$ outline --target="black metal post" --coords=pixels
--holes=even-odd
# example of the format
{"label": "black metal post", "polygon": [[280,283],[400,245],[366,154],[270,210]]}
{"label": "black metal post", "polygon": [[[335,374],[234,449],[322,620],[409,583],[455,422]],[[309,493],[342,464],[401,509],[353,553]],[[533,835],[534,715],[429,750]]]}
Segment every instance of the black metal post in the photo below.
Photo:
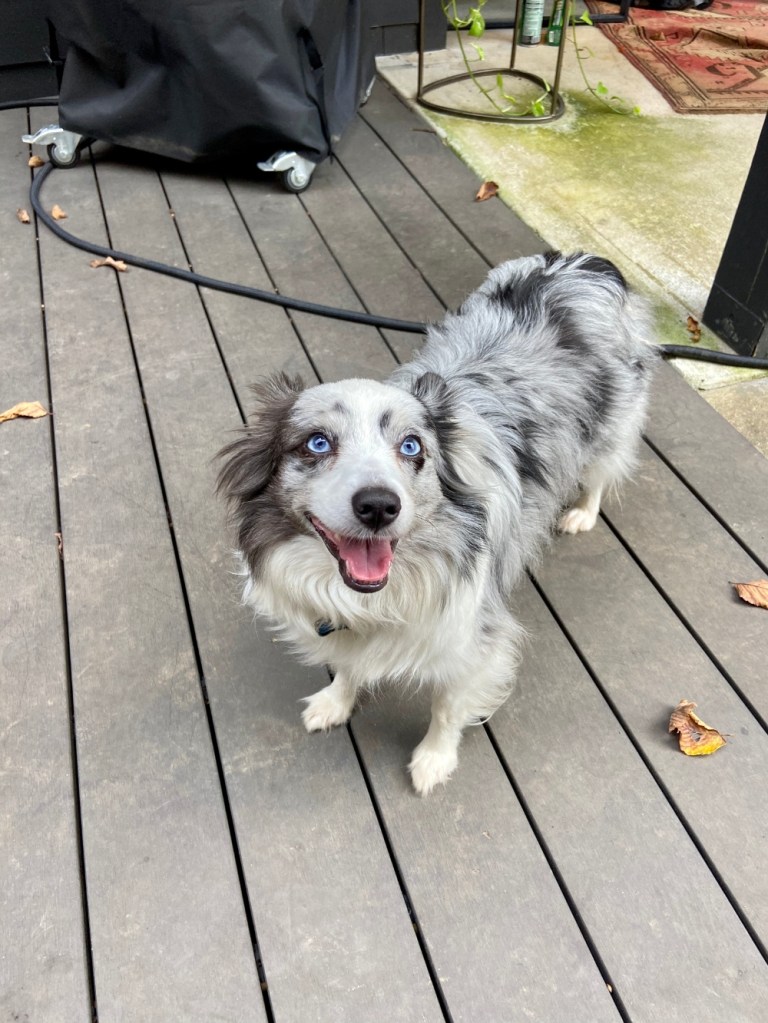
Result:
{"label": "black metal post", "polygon": [[739,352],[748,355],[767,356],[768,349],[768,118],[765,119],[753,160],[703,315],[703,322]]}

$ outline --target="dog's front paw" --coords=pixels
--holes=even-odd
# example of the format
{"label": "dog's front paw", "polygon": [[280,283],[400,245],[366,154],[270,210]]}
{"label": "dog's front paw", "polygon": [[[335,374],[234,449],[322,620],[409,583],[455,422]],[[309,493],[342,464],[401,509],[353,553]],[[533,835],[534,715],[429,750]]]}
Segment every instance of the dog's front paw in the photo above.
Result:
{"label": "dog's front paw", "polygon": [[597,513],[589,509],[580,507],[576,505],[564,513],[561,517],[558,524],[559,531],[563,533],[574,534],[591,530],[594,526],[597,520]]}
{"label": "dog's front paw", "polygon": [[346,723],[351,716],[354,705],[354,697],[350,700],[343,698],[333,684],[304,699],[306,706],[302,713],[302,720],[305,727],[309,732],[328,730],[336,726]]}
{"label": "dog's front paw", "polygon": [[446,782],[457,766],[458,760],[457,750],[441,751],[428,747],[422,742],[414,751],[411,761],[408,767],[411,776],[413,787],[418,795],[424,796],[430,793],[435,786]]}

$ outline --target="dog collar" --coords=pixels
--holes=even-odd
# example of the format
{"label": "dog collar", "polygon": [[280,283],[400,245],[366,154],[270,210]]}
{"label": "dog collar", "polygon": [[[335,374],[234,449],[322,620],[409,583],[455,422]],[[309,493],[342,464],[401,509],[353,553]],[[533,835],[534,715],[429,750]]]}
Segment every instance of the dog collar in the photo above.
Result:
{"label": "dog collar", "polygon": [[349,627],[343,624],[336,626],[328,620],[320,620],[315,623],[315,630],[319,637],[324,637],[336,631],[348,630]]}

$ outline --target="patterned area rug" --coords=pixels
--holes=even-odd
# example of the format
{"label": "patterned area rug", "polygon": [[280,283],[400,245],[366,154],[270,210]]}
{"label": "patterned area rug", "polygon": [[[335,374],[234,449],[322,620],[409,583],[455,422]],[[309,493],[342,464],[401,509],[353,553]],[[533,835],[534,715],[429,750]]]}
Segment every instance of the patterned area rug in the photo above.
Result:
{"label": "patterned area rug", "polygon": [[[711,6],[703,10],[668,11],[632,8],[629,22],[600,26],[624,54],[664,95],[676,111],[683,113],[712,113],[759,112],[768,110],[768,3],[756,0],[715,0]],[[616,13],[616,5],[602,0],[587,0],[592,13]]]}

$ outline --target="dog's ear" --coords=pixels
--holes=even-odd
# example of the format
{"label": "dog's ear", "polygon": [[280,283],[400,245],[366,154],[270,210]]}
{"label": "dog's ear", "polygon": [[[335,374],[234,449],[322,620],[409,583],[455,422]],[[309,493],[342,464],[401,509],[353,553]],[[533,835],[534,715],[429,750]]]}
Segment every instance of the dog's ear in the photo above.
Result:
{"label": "dog's ear", "polygon": [[429,424],[437,435],[440,443],[448,449],[457,429],[457,423],[455,414],[453,397],[448,382],[438,373],[430,371],[424,373],[415,380],[411,387],[412,394],[419,400],[426,410]]}
{"label": "dog's ear", "polygon": [[412,393],[428,410],[433,415],[439,415],[448,397],[448,385],[444,378],[436,372],[426,372],[416,379],[412,385]]}
{"label": "dog's ear", "polygon": [[264,378],[251,386],[258,400],[246,426],[238,431],[239,436],[216,455],[224,463],[218,476],[217,489],[232,504],[240,505],[258,496],[267,486],[279,467],[284,447],[285,428],[294,404],[304,385],[300,377],[289,377],[285,372]]}
{"label": "dog's ear", "polygon": [[304,382],[299,375],[291,376],[284,372],[279,372],[258,380],[251,385],[251,389],[257,398],[257,402],[250,415],[254,418],[264,412],[268,412],[276,406],[281,406],[287,402],[291,407],[296,398],[305,388]]}

